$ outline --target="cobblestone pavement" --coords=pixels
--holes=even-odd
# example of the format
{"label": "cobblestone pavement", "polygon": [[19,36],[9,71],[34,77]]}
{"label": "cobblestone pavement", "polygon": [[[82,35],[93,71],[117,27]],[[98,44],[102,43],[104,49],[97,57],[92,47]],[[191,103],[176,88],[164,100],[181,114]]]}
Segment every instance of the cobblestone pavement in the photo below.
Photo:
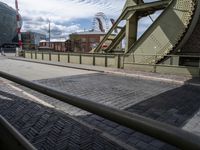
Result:
{"label": "cobblestone pavement", "polygon": [[81,150],[79,149],[90,150],[92,149],[97,150],[117,150],[134,149],[110,136],[103,133],[99,130],[78,121],[54,109],[45,107],[30,101],[27,99],[21,97],[19,92],[7,86],[7,84],[1,82],[0,91],[0,114],[3,116],[23,135],[39,150],[67,150],[65,149],[74,150]]}
{"label": "cobblestone pavement", "polygon": [[98,73],[94,74],[89,74],[73,76],[50,79],[39,80],[35,81],[48,86],[54,88],[64,91],[73,95],[88,99],[92,101],[98,102],[103,104],[121,109],[127,108],[137,103],[162,93],[173,89],[177,87],[176,85],[166,84],[158,82],[141,80],[133,78],[109,75],[107,74]]}
{"label": "cobblestone pavement", "polygon": [[[142,115],[183,128],[196,134],[200,131],[199,124],[200,120],[198,111],[200,107],[199,100],[200,99],[199,94],[200,88],[195,86],[186,86],[176,85],[159,82],[132,78],[98,73],[89,74],[85,74],[55,78],[34,81],[66,92],[76,96],[84,98],[120,109],[122,109]],[[26,88],[18,85],[17,86],[47,103],[55,107],[55,108],[73,116],[101,130],[114,136],[121,141],[142,150],[167,150],[176,149],[176,148],[148,136],[121,126],[117,124],[95,115],[84,111],[72,106]]]}
{"label": "cobblestone pavement", "polygon": [[[89,99],[89,100],[105,104],[114,107],[121,109],[127,109],[134,105],[147,99],[160,94],[177,88],[177,85],[173,85],[152,81],[148,81],[140,80],[132,78],[127,78],[119,76],[115,76],[103,74],[87,74],[89,75],[76,76],[59,78],[34,81],[66,92],[76,96]],[[126,143],[139,149],[154,150],[163,149],[161,150],[177,149],[153,138],[135,131],[128,129],[110,121],[95,115],[76,108],[64,103],[38,93],[27,89],[23,87],[22,88],[27,91],[27,90],[38,97],[54,106],[59,109],[88,123],[100,129],[105,132],[110,134],[116,137],[120,140]]]}
{"label": "cobblestone pavement", "polygon": [[150,98],[126,109],[127,111],[136,113],[162,122],[168,123],[175,126],[180,127],[184,126],[188,121],[188,119],[192,118],[199,109],[200,107],[200,96],[199,91],[200,93],[200,87],[198,87],[185,85],[175,89],[162,93],[156,96]]}
{"label": "cobblestone pavement", "polygon": [[[187,123],[189,119],[193,117],[200,107],[200,97],[199,90],[200,92],[200,87],[191,86],[187,85],[182,86],[174,85],[152,81],[140,80],[132,78],[102,74],[91,74],[87,75],[81,75],[76,76],[42,80],[38,81],[35,81],[57,89],[59,89],[76,96],[89,99],[90,100],[121,109],[124,109],[130,112],[138,113],[138,114],[179,127],[183,127]],[[70,114],[76,116],[90,124],[95,126],[102,130],[107,132],[122,140],[128,144],[140,149],[176,149],[164,143],[150,137],[134,131],[104,119],[95,115],[84,112],[68,105],[67,110],[63,106],[63,110],[67,113],[69,113],[68,107],[71,109]],[[58,106],[63,104],[57,104]],[[198,128],[197,124],[195,128]]]}

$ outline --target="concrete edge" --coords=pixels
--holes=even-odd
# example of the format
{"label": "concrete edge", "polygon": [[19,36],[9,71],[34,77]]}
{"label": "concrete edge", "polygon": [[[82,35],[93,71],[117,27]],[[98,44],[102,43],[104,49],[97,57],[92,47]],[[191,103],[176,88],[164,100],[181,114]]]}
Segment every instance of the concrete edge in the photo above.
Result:
{"label": "concrete edge", "polygon": [[22,58],[18,59],[20,58],[14,58],[8,57],[8,59],[20,61],[30,62],[35,63],[43,64],[47,65],[51,65],[61,67],[66,67],[74,69],[79,69],[89,71],[94,71],[103,73],[105,71],[93,69],[80,67],[71,66],[67,65],[57,64],[49,62],[44,62],[35,60],[21,59]]}

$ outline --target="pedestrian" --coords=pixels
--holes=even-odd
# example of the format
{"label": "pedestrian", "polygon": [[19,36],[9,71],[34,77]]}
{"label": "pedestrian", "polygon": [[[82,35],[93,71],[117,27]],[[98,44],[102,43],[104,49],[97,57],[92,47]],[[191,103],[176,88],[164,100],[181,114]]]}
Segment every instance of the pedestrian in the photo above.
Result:
{"label": "pedestrian", "polygon": [[4,56],[5,56],[4,50],[2,46],[1,47],[1,55]]}

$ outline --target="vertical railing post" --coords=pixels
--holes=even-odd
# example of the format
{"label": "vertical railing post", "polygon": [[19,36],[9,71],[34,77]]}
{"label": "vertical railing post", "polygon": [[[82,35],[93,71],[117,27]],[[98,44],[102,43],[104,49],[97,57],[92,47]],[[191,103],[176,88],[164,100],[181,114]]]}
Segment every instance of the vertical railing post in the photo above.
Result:
{"label": "vertical railing post", "polygon": [[58,53],[58,62],[60,62],[60,53]]}
{"label": "vertical railing post", "polygon": [[51,61],[51,51],[49,54],[49,61]]}
{"label": "vertical railing post", "polygon": [[106,54],[105,55],[105,67],[109,66],[108,65],[108,58]]}
{"label": "vertical railing post", "polygon": [[68,63],[70,63],[70,54],[68,52]]}
{"label": "vertical railing post", "polygon": [[80,56],[79,61],[81,65],[82,63],[82,54],[80,52],[80,54],[79,58]]}
{"label": "vertical railing post", "polygon": [[95,62],[95,54],[93,54],[93,65],[94,67],[96,63]]}
{"label": "vertical railing post", "polygon": [[44,52],[42,50],[42,60],[44,60]]}
{"label": "vertical railing post", "polygon": [[117,57],[117,68],[119,69],[121,65],[121,61],[120,54],[118,54]]}

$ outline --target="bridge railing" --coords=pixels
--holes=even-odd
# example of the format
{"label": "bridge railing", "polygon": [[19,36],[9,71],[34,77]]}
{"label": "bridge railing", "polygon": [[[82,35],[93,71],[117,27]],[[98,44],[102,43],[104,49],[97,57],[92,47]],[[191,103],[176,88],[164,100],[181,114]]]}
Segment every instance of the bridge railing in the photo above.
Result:
{"label": "bridge railing", "polygon": [[53,52],[49,52],[31,51],[25,51],[25,57],[27,58],[41,60],[58,62],[69,63],[81,64],[98,66],[111,67],[117,67],[116,63],[116,59],[115,55],[109,54],[110,55],[104,54],[100,54],[82,53],[71,53]]}
{"label": "bridge railing", "polygon": [[[135,54],[131,55],[124,55],[123,58],[123,66],[122,68],[128,69],[132,69],[134,68],[135,70],[153,72],[157,73],[185,75],[197,77],[200,77],[200,55],[188,54],[182,55],[184,54],[168,55],[164,55],[166,56],[162,59],[160,60],[165,60],[159,62],[160,59],[159,58],[163,56],[162,55],[156,54],[155,55],[149,54]],[[154,61],[150,63],[146,63],[138,61],[134,58],[138,58],[139,57],[146,59],[144,58],[150,58],[148,57],[154,58]]]}
{"label": "bridge railing", "polygon": [[[81,64],[97,66],[109,67],[116,68],[133,69],[143,71],[171,74],[177,74],[195,76],[200,76],[200,55],[189,54],[185,55],[167,55],[164,57],[165,61],[158,63],[157,63],[159,59],[162,55],[156,54],[155,55],[149,54],[131,54],[126,55],[122,54],[102,54],[96,53],[98,54],[84,53],[72,53],[52,52],[30,51],[25,51],[25,57],[29,59],[33,59],[49,61],[56,62],[68,63]],[[135,57],[136,58],[147,58],[151,57],[157,60],[149,64],[147,63],[136,61]]]}

